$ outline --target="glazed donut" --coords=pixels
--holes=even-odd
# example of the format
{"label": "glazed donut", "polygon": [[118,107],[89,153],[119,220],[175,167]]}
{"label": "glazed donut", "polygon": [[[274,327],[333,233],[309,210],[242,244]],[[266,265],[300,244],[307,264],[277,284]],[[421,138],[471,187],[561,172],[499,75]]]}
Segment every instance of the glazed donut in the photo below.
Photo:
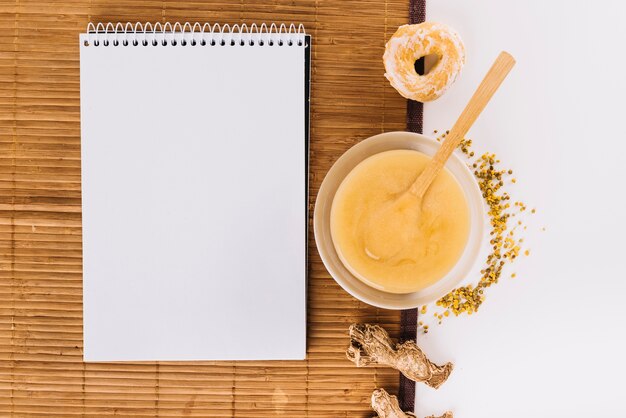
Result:
{"label": "glazed donut", "polygon": [[[465,63],[465,49],[462,41],[457,33],[445,24],[430,22],[425,22],[420,24],[400,26],[396,32],[389,40],[386,45],[383,59],[386,71],[385,76],[396,90],[405,98],[423,102],[433,100],[441,96],[456,79]],[[416,72],[414,64],[416,60],[427,55],[436,55],[438,60],[434,67],[425,75],[420,75]]]}

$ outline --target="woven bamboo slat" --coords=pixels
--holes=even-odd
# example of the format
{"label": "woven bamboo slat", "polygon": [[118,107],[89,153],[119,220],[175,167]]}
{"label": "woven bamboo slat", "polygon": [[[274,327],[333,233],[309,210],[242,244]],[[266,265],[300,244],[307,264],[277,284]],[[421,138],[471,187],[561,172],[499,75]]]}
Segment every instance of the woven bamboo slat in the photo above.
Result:
{"label": "woven bamboo slat", "polygon": [[372,416],[368,403],[372,390],[379,386],[396,393],[399,378],[395,371],[381,368],[357,369],[344,358],[348,325],[356,320],[380,323],[397,336],[399,329],[399,313],[369,307],[344,293],[326,273],[310,237],[308,305],[308,359],[300,362],[269,362],[131,363],[86,364],[82,362],[82,316],[79,67],[78,35],[90,21],[191,21],[228,23],[255,22],[302,22],[313,37],[311,116],[311,211],[319,185],[332,162],[350,146],[373,134],[405,128],[405,101],[386,83],[381,59],[385,41],[398,26],[408,21],[408,0],[275,1],[143,1],[61,0],[57,1],[0,0],[0,416],[40,416],[57,417],[90,416],[176,417],[183,416],[240,417],[339,417]]}

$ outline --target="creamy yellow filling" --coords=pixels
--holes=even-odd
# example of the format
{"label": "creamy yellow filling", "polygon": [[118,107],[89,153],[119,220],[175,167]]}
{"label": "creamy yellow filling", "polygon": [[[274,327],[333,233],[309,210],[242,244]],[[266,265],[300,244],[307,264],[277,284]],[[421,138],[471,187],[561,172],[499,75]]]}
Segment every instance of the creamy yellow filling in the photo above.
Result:
{"label": "creamy yellow filling", "polygon": [[469,210],[463,190],[449,171],[443,170],[434,181],[421,200],[406,192],[428,163],[431,158],[413,150],[393,150],[374,155],[363,161],[350,172],[338,189],[333,201],[331,212],[331,235],[336,250],[345,266],[359,279],[371,286],[392,293],[410,293],[426,288],[442,278],[451,270],[462,254],[469,235]]}

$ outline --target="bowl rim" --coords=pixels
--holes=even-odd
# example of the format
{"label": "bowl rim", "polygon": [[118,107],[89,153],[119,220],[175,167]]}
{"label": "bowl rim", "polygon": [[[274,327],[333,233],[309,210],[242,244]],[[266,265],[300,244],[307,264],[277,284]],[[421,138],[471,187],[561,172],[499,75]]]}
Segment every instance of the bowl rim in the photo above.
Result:
{"label": "bowl rim", "polygon": [[[434,284],[417,292],[402,294],[385,292],[367,285],[348,271],[338,257],[329,230],[330,207],[335,193],[345,176],[337,177],[342,170],[348,172],[367,157],[393,149],[412,149],[432,156],[440,145],[438,141],[425,135],[403,131],[393,131],[372,136],[361,141],[344,152],[332,165],[321,184],[316,199],[313,218],[313,227],[316,246],[322,262],[333,279],[347,292],[357,299],[375,307],[397,310],[415,308],[433,302],[456,287],[465,279],[476,263],[482,244],[485,229],[484,202],[476,179],[465,161],[455,152],[445,164],[465,192],[470,211],[470,234],[462,255],[449,273]],[[357,158],[353,165],[349,163]]]}

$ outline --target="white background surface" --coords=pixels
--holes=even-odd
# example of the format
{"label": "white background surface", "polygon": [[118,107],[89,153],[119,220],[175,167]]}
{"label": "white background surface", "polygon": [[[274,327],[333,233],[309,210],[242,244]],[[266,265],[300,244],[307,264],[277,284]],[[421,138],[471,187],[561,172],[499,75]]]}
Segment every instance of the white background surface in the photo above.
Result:
{"label": "white background surface", "polygon": [[81,96],[84,282],[84,356],[86,361],[137,360],[302,359],[305,355],[306,313],[305,309],[306,239],[304,84],[304,46],[180,46],[176,46],[87,46],[81,45]]}
{"label": "white background surface", "polygon": [[539,211],[528,219],[531,256],[520,260],[508,272],[517,272],[517,279],[503,278],[501,284],[487,291],[487,298],[478,315],[450,320],[418,339],[425,351],[438,361],[454,360],[456,367],[449,381],[437,391],[417,384],[417,416],[452,410],[458,418],[586,417],[623,416],[626,339],[624,297],[626,293],[625,240],[624,157],[626,142],[621,124],[625,117],[626,77],[625,73],[626,9],[622,1],[574,1],[429,0],[426,20],[444,21],[457,29],[467,45],[467,62],[460,79],[445,96],[425,107],[425,133],[449,128],[499,51],[506,48],[519,62],[469,134],[480,151],[495,151],[506,165],[514,169],[519,183],[512,193]]}

